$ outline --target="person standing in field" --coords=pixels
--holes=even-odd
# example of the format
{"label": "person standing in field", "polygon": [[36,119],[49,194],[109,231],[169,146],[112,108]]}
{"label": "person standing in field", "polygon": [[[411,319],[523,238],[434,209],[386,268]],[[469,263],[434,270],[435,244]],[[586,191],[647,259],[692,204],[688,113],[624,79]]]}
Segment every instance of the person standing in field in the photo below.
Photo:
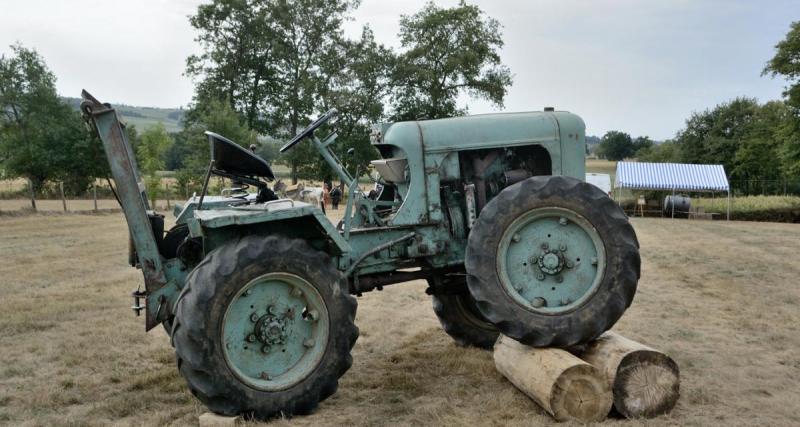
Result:
{"label": "person standing in field", "polygon": [[338,210],[338,206],[341,199],[341,193],[342,195],[340,188],[337,186],[331,189],[329,194],[331,199],[332,207],[333,210]]}

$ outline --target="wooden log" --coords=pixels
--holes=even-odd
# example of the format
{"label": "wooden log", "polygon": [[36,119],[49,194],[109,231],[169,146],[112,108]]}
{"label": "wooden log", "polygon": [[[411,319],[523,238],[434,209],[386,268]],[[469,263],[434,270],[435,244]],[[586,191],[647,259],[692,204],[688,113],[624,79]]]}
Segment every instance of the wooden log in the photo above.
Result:
{"label": "wooden log", "polygon": [[230,427],[239,426],[244,424],[243,420],[241,416],[227,416],[215,414],[210,412],[207,412],[200,415],[198,419],[200,427]]}
{"label": "wooden log", "polygon": [[64,186],[63,181],[59,183],[60,194],[61,198],[64,212],[67,212],[67,207],[64,189]]}
{"label": "wooden log", "polygon": [[551,348],[535,348],[524,345],[511,338],[501,335],[494,347],[494,357],[496,368],[519,389],[535,401],[558,421],[576,421],[584,423],[602,421],[609,414],[612,404],[612,394],[608,383],[599,371],[589,364],[563,350]]}
{"label": "wooden log", "polygon": [[665,414],[672,410],[678,400],[680,383],[678,366],[670,357],[661,352],[626,338],[609,330],[587,346],[586,350],[581,354],[581,358],[594,366],[604,374],[612,389],[614,406],[617,411],[627,418],[647,418]]}

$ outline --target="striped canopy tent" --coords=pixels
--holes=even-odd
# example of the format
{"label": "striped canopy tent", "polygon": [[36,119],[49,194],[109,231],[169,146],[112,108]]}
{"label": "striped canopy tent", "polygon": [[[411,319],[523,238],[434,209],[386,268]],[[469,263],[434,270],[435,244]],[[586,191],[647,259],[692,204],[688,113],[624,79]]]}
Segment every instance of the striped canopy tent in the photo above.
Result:
{"label": "striped canopy tent", "polygon": [[727,218],[730,218],[730,189],[728,180],[723,166],[718,164],[714,165],[710,164],[653,163],[643,162],[629,162],[619,161],[617,165],[615,181],[615,189],[618,191],[623,189],[672,191],[673,195],[676,191],[695,192],[726,192],[728,199],[728,211]]}

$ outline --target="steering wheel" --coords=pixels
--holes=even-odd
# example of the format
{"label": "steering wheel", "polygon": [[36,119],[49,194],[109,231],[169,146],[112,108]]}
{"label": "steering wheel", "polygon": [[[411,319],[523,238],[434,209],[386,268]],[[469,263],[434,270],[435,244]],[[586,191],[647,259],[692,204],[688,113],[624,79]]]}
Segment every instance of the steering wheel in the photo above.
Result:
{"label": "steering wheel", "polygon": [[329,120],[337,115],[337,111],[335,109],[331,109],[310,124],[304,129],[299,133],[291,140],[283,146],[278,150],[282,153],[288,150],[305,138],[311,136],[313,132]]}

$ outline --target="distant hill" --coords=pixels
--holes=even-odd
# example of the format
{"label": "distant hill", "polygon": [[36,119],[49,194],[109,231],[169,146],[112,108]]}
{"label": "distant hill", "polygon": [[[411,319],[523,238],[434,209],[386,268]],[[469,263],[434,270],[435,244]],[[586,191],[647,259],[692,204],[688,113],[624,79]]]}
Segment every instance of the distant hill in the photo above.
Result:
{"label": "distant hill", "polygon": [[[166,108],[146,107],[132,106],[124,104],[112,104],[126,124],[134,125],[138,131],[141,131],[162,122],[168,132],[179,132],[182,128],[182,120],[186,110],[175,108]],[[76,109],[78,109],[81,101],[79,98],[64,97],[63,99]]]}

